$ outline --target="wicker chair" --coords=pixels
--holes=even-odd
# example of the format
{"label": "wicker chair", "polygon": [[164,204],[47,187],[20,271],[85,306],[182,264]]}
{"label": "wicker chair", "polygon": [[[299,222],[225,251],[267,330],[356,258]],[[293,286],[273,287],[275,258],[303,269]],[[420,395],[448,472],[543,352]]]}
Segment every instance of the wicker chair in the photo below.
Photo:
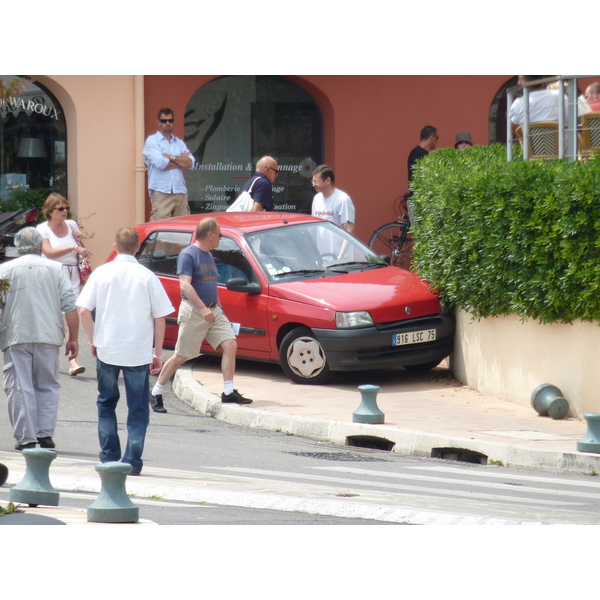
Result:
{"label": "wicker chair", "polygon": [[[553,159],[558,157],[558,123],[554,121],[543,121],[529,124],[529,157],[533,159],[541,158],[546,159]],[[523,135],[522,126],[516,128],[516,135],[523,148]]]}
{"label": "wicker chair", "polygon": [[600,112],[589,112],[581,116],[581,127],[578,133],[579,149],[580,156],[584,160],[590,157],[591,155],[600,150]]}

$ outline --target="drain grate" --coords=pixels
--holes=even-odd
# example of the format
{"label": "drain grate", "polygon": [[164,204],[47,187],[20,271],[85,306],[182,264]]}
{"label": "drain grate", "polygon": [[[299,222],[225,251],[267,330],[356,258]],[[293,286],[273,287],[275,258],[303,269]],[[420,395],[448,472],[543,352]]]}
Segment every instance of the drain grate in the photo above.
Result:
{"label": "drain grate", "polygon": [[449,460],[476,464],[487,465],[488,460],[488,456],[479,452],[466,449],[449,447],[445,448],[431,448],[431,458],[439,458]]}
{"label": "drain grate", "polygon": [[340,461],[370,462],[385,461],[384,459],[380,458],[361,455],[353,453],[327,452],[288,452],[288,454],[299,456],[319,459],[323,460]]}
{"label": "drain grate", "polygon": [[350,446],[380,450],[391,452],[396,444],[388,439],[374,436],[358,435],[356,436],[347,436],[345,446]]}

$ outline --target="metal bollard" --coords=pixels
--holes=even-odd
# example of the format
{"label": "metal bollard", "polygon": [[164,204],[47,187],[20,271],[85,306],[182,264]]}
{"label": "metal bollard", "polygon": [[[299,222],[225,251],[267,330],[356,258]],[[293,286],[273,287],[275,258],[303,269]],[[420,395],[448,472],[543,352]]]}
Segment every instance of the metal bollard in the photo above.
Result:
{"label": "metal bollard", "polygon": [[540,416],[548,415],[555,419],[561,419],[569,412],[569,405],[567,401],[564,397],[560,389],[553,385],[545,383],[540,385],[532,392],[531,401],[532,406]]}
{"label": "metal bollard", "polygon": [[59,494],[52,486],[49,479],[49,472],[50,464],[57,456],[56,452],[47,449],[35,448],[21,450],[26,462],[26,471],[22,480],[15,486],[10,489],[10,501],[16,502],[26,503],[34,507],[40,505],[58,506],[59,502]]}
{"label": "metal bollard", "polygon": [[126,492],[125,482],[128,474],[131,470],[131,465],[120,462],[109,462],[96,465],[95,469],[99,473],[101,480],[101,491],[94,503],[87,508],[87,521],[105,523],[126,523],[139,522],[139,507],[132,503]]}
{"label": "metal bollard", "polygon": [[587,429],[586,433],[577,443],[577,450],[581,452],[587,452],[600,453],[600,413],[586,413],[583,415],[587,422]]}
{"label": "metal bollard", "polygon": [[362,400],[360,407],[353,413],[353,422],[363,423],[380,424],[384,423],[385,416],[383,412],[380,411],[377,405],[376,397],[381,388],[379,386],[369,385],[362,385],[357,388],[361,392]]}

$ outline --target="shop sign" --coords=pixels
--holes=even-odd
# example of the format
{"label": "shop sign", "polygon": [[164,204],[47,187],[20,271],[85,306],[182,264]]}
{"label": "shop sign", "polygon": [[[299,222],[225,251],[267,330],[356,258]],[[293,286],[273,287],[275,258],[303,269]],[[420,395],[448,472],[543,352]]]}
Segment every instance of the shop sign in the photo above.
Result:
{"label": "shop sign", "polygon": [[6,99],[0,100],[0,113],[4,115],[9,112],[13,113],[16,117],[20,111],[25,111],[28,116],[34,113],[58,120],[59,120],[59,111],[55,108],[47,105],[43,102],[44,98],[37,98],[27,99],[12,96]]}

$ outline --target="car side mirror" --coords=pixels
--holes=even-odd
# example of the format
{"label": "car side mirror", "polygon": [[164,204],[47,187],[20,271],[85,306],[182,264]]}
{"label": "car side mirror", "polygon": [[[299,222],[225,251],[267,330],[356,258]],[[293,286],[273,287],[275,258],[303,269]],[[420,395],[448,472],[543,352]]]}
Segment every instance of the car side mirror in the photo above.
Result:
{"label": "car side mirror", "polygon": [[226,286],[227,290],[257,295],[262,292],[262,287],[260,282],[253,282],[249,283],[243,278],[232,278],[227,281]]}
{"label": "car side mirror", "polygon": [[383,254],[378,256],[388,265],[390,265],[391,259],[389,254]]}

